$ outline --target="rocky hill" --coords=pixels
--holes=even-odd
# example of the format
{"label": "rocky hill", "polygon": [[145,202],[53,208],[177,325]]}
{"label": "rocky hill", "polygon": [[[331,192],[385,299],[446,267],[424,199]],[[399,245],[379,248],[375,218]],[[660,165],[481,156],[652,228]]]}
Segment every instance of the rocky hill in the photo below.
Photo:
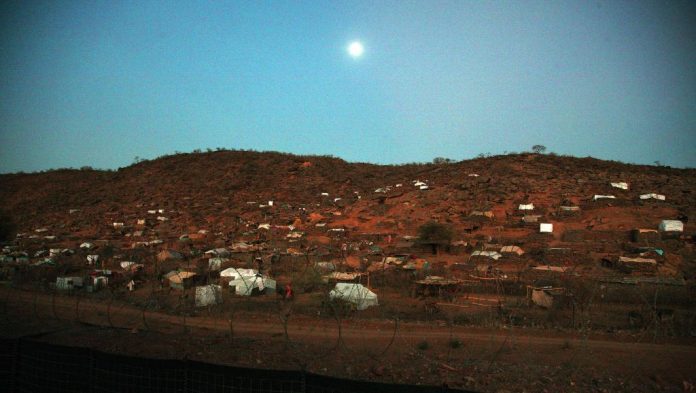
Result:
{"label": "rocky hill", "polygon": [[[518,204],[533,203],[537,212],[548,213],[565,204],[608,207],[606,203],[592,203],[593,194],[615,195],[617,199],[608,203],[614,208],[602,222],[610,227],[655,226],[657,218],[693,217],[696,209],[696,170],[633,165],[595,159],[533,154],[506,155],[440,164],[378,165],[346,162],[338,158],[238,151],[218,151],[205,153],[177,154],[139,163],[115,171],[81,170],[60,170],[29,174],[0,174],[0,199],[6,223],[11,223],[16,232],[31,231],[40,226],[79,229],[81,225],[101,223],[108,224],[120,217],[136,216],[148,208],[158,208],[170,212],[173,225],[183,228],[232,221],[241,216],[251,218],[259,211],[258,205],[274,201],[275,215],[262,214],[269,219],[294,222],[301,207],[303,213],[331,211],[341,215],[332,220],[357,231],[371,232],[379,229],[413,233],[418,226],[430,220],[446,222],[456,228],[467,228],[471,213],[477,210],[494,212],[496,222],[515,214]],[[667,200],[656,203],[638,199],[644,193],[664,194]],[[627,182],[629,190],[612,187],[610,182]],[[427,191],[413,185],[417,181],[427,184]],[[586,212],[583,208],[583,218],[590,219]],[[614,214],[615,225],[610,222]]]}

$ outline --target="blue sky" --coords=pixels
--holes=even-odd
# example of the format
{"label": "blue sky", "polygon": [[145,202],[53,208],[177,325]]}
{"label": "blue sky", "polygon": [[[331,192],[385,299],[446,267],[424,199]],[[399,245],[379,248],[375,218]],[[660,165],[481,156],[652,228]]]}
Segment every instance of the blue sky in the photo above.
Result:
{"label": "blue sky", "polygon": [[[113,168],[130,165],[135,157],[152,158],[168,153],[211,147],[283,151],[300,154],[330,154],[352,161],[387,163],[429,161],[439,156],[460,160],[486,153],[520,152],[540,143],[557,153],[651,164],[655,161],[678,167],[696,167],[696,3],[689,1],[648,2],[634,1],[393,1],[340,2],[336,1],[207,2],[179,1],[55,1],[2,2],[0,9],[0,172],[31,171],[61,167]],[[345,49],[351,40],[362,40],[366,53],[359,59],[350,58]]]}

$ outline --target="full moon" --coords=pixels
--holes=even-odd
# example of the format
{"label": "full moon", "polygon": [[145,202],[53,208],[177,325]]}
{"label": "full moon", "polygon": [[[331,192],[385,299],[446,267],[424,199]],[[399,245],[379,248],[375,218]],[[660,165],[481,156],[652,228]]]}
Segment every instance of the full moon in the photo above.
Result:
{"label": "full moon", "polygon": [[362,56],[364,52],[364,47],[362,43],[358,41],[353,41],[355,42],[350,43],[347,49],[350,56],[354,58],[358,58]]}

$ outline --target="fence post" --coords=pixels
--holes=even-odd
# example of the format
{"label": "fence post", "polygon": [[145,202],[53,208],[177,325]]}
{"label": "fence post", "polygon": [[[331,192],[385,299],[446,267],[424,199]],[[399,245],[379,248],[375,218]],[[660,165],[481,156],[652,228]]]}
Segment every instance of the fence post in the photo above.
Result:
{"label": "fence post", "polygon": [[309,392],[308,391],[306,374],[306,370],[303,368],[301,371],[301,391],[305,393]]}
{"label": "fence post", "polygon": [[54,290],[52,293],[51,291],[51,306],[54,318],[54,319],[59,320],[60,320],[57,315],[56,310],[55,300],[56,294]]}
{"label": "fence post", "polygon": [[19,386],[20,366],[21,362],[20,361],[21,353],[20,349],[21,339],[13,340],[13,351],[12,351],[14,355],[12,365],[12,370],[13,380],[12,385],[10,391],[20,391]]}
{"label": "fence post", "polygon": [[79,312],[80,296],[78,295],[74,297],[76,297],[75,310],[75,314],[76,322],[80,322]]}
{"label": "fence post", "polygon": [[93,392],[97,391],[95,384],[96,383],[96,379],[95,375],[96,371],[96,365],[95,356],[94,357],[95,350],[94,349],[90,349],[89,353],[90,367],[89,374],[90,390]]}
{"label": "fence post", "polygon": [[33,292],[34,295],[33,300],[33,308],[34,318],[37,319],[38,319],[37,303],[38,301],[38,289],[34,289]]}
{"label": "fence post", "polygon": [[114,327],[111,316],[111,306],[113,301],[113,297],[111,297],[107,306],[107,320],[111,328],[115,328]]}

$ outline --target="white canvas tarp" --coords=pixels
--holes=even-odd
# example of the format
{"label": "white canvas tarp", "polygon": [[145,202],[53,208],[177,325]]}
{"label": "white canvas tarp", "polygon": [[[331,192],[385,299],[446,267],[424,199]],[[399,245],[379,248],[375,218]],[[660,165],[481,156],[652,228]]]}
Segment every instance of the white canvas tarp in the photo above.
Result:
{"label": "white canvas tarp", "polygon": [[208,261],[209,266],[209,270],[213,271],[217,271],[221,269],[221,265],[230,260],[227,258],[215,257],[213,258],[209,258]]}
{"label": "white canvas tarp", "polygon": [[378,298],[376,294],[361,284],[347,283],[337,283],[334,289],[329,294],[330,299],[338,299],[346,301],[356,305],[357,310],[363,310],[371,306],[378,306]]}
{"label": "white canvas tarp", "polygon": [[616,197],[612,195],[594,195],[593,199],[594,201],[602,199],[616,199]]}
{"label": "white canvas tarp", "polygon": [[659,225],[659,230],[663,232],[683,232],[683,224],[681,221],[677,220],[663,220]]}
{"label": "white canvas tarp", "polygon": [[239,279],[242,277],[252,277],[256,276],[258,272],[254,269],[236,268],[227,268],[220,273],[220,277],[230,277],[233,279]]}
{"label": "white canvas tarp", "polygon": [[228,249],[224,248],[216,248],[207,251],[204,253],[217,257],[229,257],[231,253]]}
{"label": "white canvas tarp", "polygon": [[534,210],[534,204],[532,203],[528,204],[520,204],[519,206],[519,210]]}
{"label": "white canvas tarp", "polygon": [[644,194],[640,195],[640,199],[642,200],[653,199],[660,200],[664,201],[666,199],[664,195],[660,194],[652,193],[647,193],[649,194]]}
{"label": "white canvas tarp", "polygon": [[493,258],[491,259],[497,260],[502,257],[502,254],[501,254],[496,251],[474,251],[471,255],[471,257],[474,257],[479,256]]}
{"label": "white canvas tarp", "polygon": [[274,293],[276,288],[276,281],[268,277],[267,277],[258,274],[254,276],[244,276],[229,282],[229,286],[235,288],[235,294],[243,296],[249,296],[252,294],[253,290],[257,288],[262,293]]}
{"label": "white canvas tarp", "polygon": [[621,189],[626,190],[628,190],[628,184],[625,182],[612,182],[611,185],[612,187]]}
{"label": "white canvas tarp", "polygon": [[221,286],[212,284],[211,285],[201,286],[196,287],[195,302],[196,307],[201,307],[218,304],[222,302],[222,295]]}
{"label": "white canvas tarp", "polygon": [[540,230],[539,228],[540,233],[552,233],[553,231],[553,224],[549,223],[541,223],[540,226]]}
{"label": "white canvas tarp", "polygon": [[131,266],[135,265],[135,262],[131,261],[121,261],[120,264],[121,268],[125,269],[129,269]]}
{"label": "white canvas tarp", "polygon": [[656,265],[657,263],[655,259],[645,258],[639,258],[623,257],[619,257],[619,262],[622,263],[646,264],[651,265]]}

